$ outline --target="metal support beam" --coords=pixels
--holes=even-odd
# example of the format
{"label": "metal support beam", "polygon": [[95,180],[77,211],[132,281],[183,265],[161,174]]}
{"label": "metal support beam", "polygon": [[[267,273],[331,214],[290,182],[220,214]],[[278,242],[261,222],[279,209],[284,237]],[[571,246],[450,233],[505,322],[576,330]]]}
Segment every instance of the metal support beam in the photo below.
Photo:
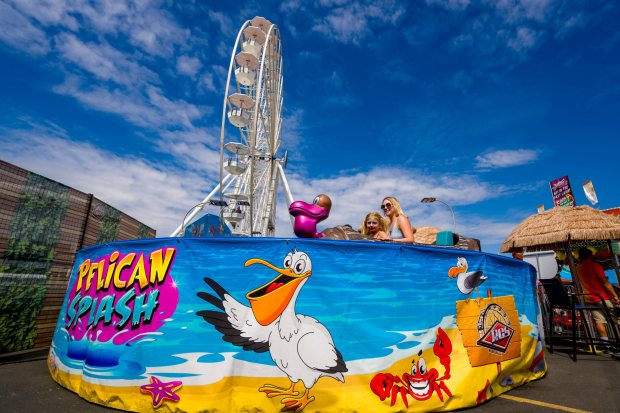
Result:
{"label": "metal support beam", "polygon": [[[181,236],[187,222],[190,222],[204,207],[209,201],[220,189],[220,183],[213,190],[213,191],[206,196],[204,200],[194,206],[190,209],[191,213],[188,211],[181,224],[169,237],[174,237]],[[232,176],[231,174],[227,174],[223,179],[221,184],[224,185]]]}
{"label": "metal support beam", "polygon": [[[278,169],[279,175],[283,185],[282,185],[287,204],[287,212],[288,210],[288,206],[290,206],[294,201],[294,199],[290,190],[287,179],[286,179],[282,165],[278,161]],[[294,224],[294,220],[293,217],[289,215],[291,221],[291,225],[293,228]]]}

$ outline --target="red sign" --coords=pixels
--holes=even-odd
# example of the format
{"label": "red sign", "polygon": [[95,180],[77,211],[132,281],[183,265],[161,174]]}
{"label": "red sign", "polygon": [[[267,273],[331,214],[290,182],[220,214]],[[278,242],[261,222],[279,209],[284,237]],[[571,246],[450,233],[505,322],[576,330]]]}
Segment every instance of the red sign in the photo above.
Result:
{"label": "red sign", "polygon": [[620,207],[614,207],[616,208],[612,208],[604,210],[602,211],[605,213],[620,218]]}
{"label": "red sign", "polygon": [[575,202],[570,183],[568,176],[564,176],[550,182],[551,191],[555,206],[575,206]]}
{"label": "red sign", "polygon": [[499,321],[496,321],[487,332],[478,340],[477,344],[499,352],[504,353],[507,349],[511,339],[514,333],[514,329]]}

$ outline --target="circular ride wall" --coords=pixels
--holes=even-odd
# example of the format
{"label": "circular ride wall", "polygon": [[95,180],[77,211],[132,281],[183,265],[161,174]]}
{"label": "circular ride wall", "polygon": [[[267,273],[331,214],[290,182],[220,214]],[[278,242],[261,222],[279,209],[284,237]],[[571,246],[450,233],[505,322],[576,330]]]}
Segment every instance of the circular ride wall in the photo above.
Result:
{"label": "circular ride wall", "polygon": [[445,248],[400,245],[362,241],[255,238],[163,238],[92,246],[79,252],[50,350],[49,363],[53,379],[91,402],[129,411],[149,411],[166,406],[169,410],[200,411],[216,408],[231,411],[255,408],[273,412],[285,407],[338,411],[357,410],[388,411],[410,407],[417,411],[450,410],[473,406],[514,387],[543,376],[546,369],[538,334],[534,268],[523,262],[491,254]]}

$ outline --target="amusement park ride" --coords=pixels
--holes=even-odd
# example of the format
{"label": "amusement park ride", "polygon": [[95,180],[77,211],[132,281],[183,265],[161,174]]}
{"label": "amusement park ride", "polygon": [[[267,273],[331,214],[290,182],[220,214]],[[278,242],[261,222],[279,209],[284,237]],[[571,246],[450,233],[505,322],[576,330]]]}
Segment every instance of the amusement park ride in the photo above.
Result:
{"label": "amusement park ride", "polygon": [[207,205],[220,207],[220,221],[228,223],[234,235],[268,237],[274,235],[276,222],[275,216],[278,184],[282,181],[288,205],[293,201],[284,172],[287,156],[278,157],[281,150],[283,87],[282,44],[278,27],[266,19],[257,16],[243,24],[236,38],[230,62],[223,105],[220,135],[220,172],[218,185],[199,203],[190,209],[179,226],[170,236],[182,236],[186,225]]}
{"label": "amusement park ride", "polygon": [[[207,204],[220,208],[220,219],[237,237],[133,240],[92,246],[79,250],[50,348],[48,367],[53,380],[88,400],[112,408],[138,412],[171,411],[303,411],[308,404],[318,411],[358,411],[389,412],[403,408],[418,412],[447,411],[476,406],[517,386],[544,376],[546,369],[538,327],[538,315],[533,268],[522,261],[484,253],[464,236],[451,246],[376,243],[346,225],[317,231],[317,224],[328,217],[332,203],[328,195],[320,194],[309,204],[292,198],[284,173],[286,154],[280,157],[282,121],[282,49],[279,28],[260,16],[245,22],[237,36],[229,69],[221,122],[219,182],[203,201],[191,208],[172,236],[184,234],[185,227]],[[297,239],[275,239],[276,192],[281,179]],[[483,284],[487,297],[480,296],[477,289]]]}

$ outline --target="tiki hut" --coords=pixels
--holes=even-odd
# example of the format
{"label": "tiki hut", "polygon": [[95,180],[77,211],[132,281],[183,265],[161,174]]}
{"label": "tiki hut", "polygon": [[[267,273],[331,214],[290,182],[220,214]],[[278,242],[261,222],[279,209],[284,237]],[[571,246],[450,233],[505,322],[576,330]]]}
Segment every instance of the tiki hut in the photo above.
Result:
{"label": "tiki hut", "polygon": [[[573,286],[577,293],[584,293],[576,268],[572,253],[572,249],[577,246],[581,246],[596,241],[607,242],[611,248],[611,241],[620,239],[620,219],[588,206],[568,207],[558,207],[536,214],[527,218],[515,227],[500,247],[500,252],[509,252],[555,250],[563,250],[572,276]],[[545,317],[549,344],[554,337],[558,337],[552,330],[554,311],[552,305],[548,317]],[[593,337],[597,337],[597,333],[591,320],[587,317],[584,322],[587,329],[586,336],[591,338],[586,340],[591,346]],[[576,329],[572,328],[573,360],[576,360]],[[620,274],[617,255],[612,255],[614,261],[613,266],[619,280]],[[586,304],[583,300],[583,294],[576,294],[577,299],[582,305]],[[577,325],[575,319],[575,310],[573,309],[573,326]],[[544,296],[548,298],[545,291]],[[548,304],[552,303],[545,300]]]}
{"label": "tiki hut", "polygon": [[501,252],[509,252],[520,251],[524,248],[528,251],[536,251],[565,249],[572,243],[600,240],[620,240],[620,219],[588,206],[579,206],[577,207],[556,207],[550,210],[530,216],[516,226],[503,243],[500,249]]}

